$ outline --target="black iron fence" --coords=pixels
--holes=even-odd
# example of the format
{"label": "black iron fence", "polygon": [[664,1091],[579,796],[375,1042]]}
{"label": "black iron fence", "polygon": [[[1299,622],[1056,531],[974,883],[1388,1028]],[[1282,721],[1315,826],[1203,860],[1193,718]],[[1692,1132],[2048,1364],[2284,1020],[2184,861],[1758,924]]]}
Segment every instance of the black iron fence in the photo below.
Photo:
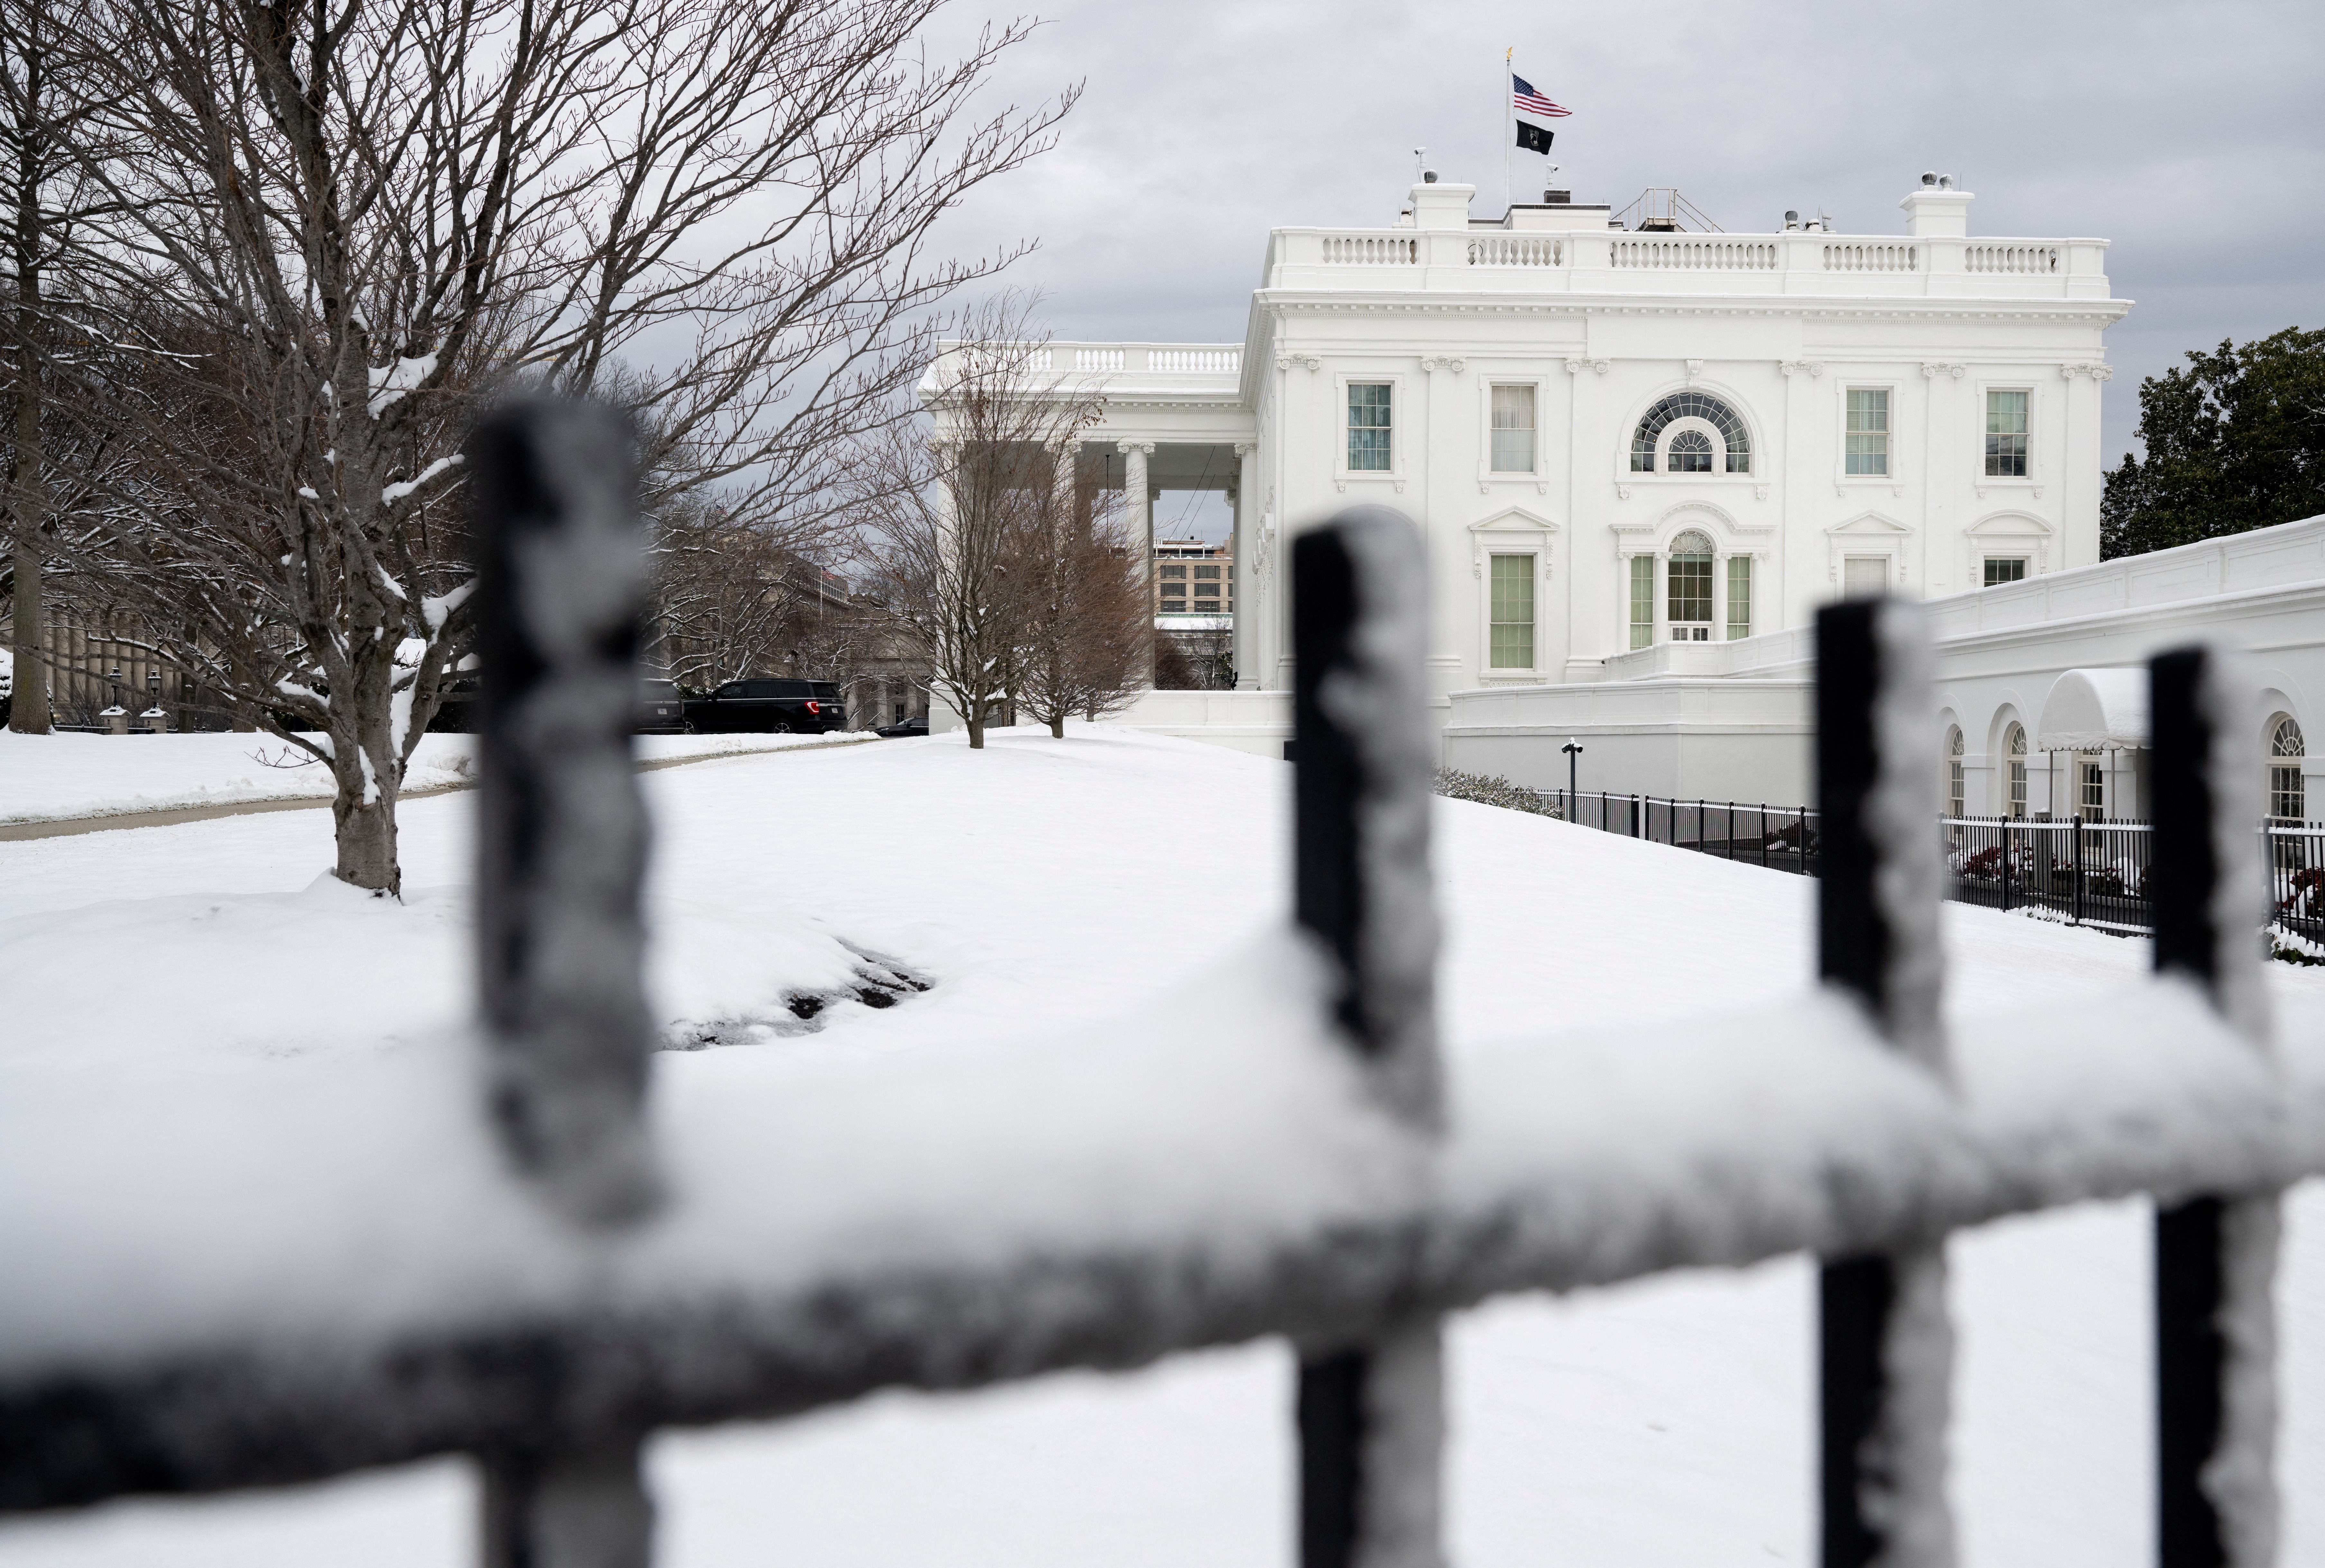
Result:
{"label": "black iron fence", "polygon": [[[1217,1026],[1264,1072],[1174,1073],[1179,1055],[1135,1059],[1155,1092],[1075,1095],[1092,1062],[1082,1020],[1059,1019],[1058,1081],[1021,1084],[1040,1118],[965,1109],[937,1159],[923,1119],[885,1114],[930,1069],[907,1053],[742,1137],[644,1112],[653,1031],[641,997],[638,893],[647,825],[626,752],[638,536],[618,470],[630,444],[598,416],[544,404],[499,418],[470,447],[489,637],[479,854],[480,1083],[467,1100],[356,1107],[397,1137],[337,1143],[291,1193],[203,1127],[140,1123],[167,1191],[0,1178],[0,1511],[79,1508],[119,1496],[284,1485],[442,1452],[473,1454],[485,1480],[482,1561],[493,1568],[644,1568],[653,1534],[638,1451],[653,1429],[792,1415],[888,1387],[966,1387],[1278,1335],[1295,1346],[1302,1568],[1436,1568],[1443,1562],[1441,1317],[1509,1291],[1557,1290],[1806,1251],[1820,1258],[1821,1560],[1829,1568],[1949,1563],[1947,1233],[2017,1212],[2154,1193],[2158,1533],[2163,1563],[2263,1563],[2274,1524],[2273,1287],[2281,1187],[2325,1166],[2325,1111],[2279,1077],[2239,905],[2262,899],[2255,838],[2213,788],[2237,709],[2200,648],[2154,663],[2157,816],[2146,872],[2162,982],[2014,1024],[2006,1072],[1944,1036],[1938,908],[1945,881],[1928,759],[1885,739],[1880,716],[1928,690],[1911,607],[1851,600],[1820,615],[1819,812],[1633,800],[1630,829],[1706,851],[1820,870],[1819,971],[1829,991],[1741,1019],[1707,997],[1724,1049],[1686,1074],[1607,1071],[1633,1040],[1526,1041],[1444,1071],[1436,1048],[1422,545],[1401,515],[1357,507],[1294,541],[1297,948],[1266,960],[1283,1006]],[[2086,1077],[2153,1039],[2171,1070]],[[1733,1107],[1774,1093],[1792,1108],[1776,1137]],[[787,1155],[785,1124],[847,1132]],[[168,1203],[170,1248],[148,1220],[117,1202]],[[1097,1220],[1047,1195],[1106,1193]],[[131,1280],[141,1310],[91,1313]],[[1041,1065],[1013,1041],[989,1071]],[[412,1160],[432,1145],[495,1159]],[[869,1159],[877,1182],[818,1169]],[[378,1259],[394,1289],[345,1260]]]}
{"label": "black iron fence", "polygon": [[1552,815],[1606,831],[1799,874],[1818,874],[1820,815],[1813,808],[1745,803],[1678,800],[1643,794],[1620,794],[1594,792],[1536,791],[1537,795]]}
{"label": "black iron fence", "polygon": [[[2045,910],[2063,923],[2128,933],[2153,933],[2154,922],[2150,884],[2154,827],[2147,821],[1941,817],[1939,821],[1947,899],[2005,911]],[[1820,875],[1820,813],[1813,808],[1592,792],[1534,791],[1548,814],[1608,832],[1795,874]],[[2278,930],[2325,948],[2325,825],[2270,821],[2260,827],[2274,923]]]}
{"label": "black iron fence", "polygon": [[2129,932],[2152,932],[2154,924],[2150,879],[2154,828],[2144,821],[1944,818],[1941,823],[1950,899],[2003,910],[2038,908],[2050,911],[2070,923]]}

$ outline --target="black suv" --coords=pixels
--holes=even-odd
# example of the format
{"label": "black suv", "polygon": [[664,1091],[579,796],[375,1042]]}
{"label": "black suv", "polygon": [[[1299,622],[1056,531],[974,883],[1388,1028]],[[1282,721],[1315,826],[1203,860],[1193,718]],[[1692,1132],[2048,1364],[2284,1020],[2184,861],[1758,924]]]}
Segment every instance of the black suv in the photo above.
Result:
{"label": "black suv", "polygon": [[705,698],[690,700],[684,704],[688,729],[697,733],[744,731],[818,733],[846,728],[847,717],[838,686],[830,682],[801,680],[756,678],[727,682]]}
{"label": "black suv", "polygon": [[[643,680],[632,726],[636,733],[681,733],[686,728],[686,704],[674,682],[662,677]],[[438,711],[428,726],[431,731],[474,733],[481,727],[480,681],[472,675],[460,677],[447,689]]]}

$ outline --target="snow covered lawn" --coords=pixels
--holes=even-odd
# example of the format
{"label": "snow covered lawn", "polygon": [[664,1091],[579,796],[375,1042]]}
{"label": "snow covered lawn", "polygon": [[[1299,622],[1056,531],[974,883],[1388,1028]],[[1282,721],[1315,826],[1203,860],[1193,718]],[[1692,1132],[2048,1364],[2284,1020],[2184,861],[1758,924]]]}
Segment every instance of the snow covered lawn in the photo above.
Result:
{"label": "snow covered lawn", "polygon": [[[328,769],[274,737],[261,734],[199,733],[123,737],[68,734],[27,738],[0,728],[0,825],[250,802],[311,798],[327,801],[334,791]],[[638,756],[647,762],[870,741],[866,731],[821,736],[747,735],[637,737]],[[406,777],[408,791],[440,789],[473,782],[474,736],[431,733],[421,738]]]}
{"label": "snow covered lawn", "polygon": [[[790,1086],[871,1052],[928,1055],[1140,1011],[1200,1041],[1218,1019],[1203,975],[1286,918],[1289,768],[1232,753],[1097,728],[1069,738],[1006,731],[977,756],[955,736],[654,772],[653,988],[677,1044],[699,1023],[730,1044],[657,1057],[659,1096],[776,1110]],[[0,977],[14,1008],[0,1056],[0,1096],[204,1093],[343,1074],[423,1048],[465,1015],[469,795],[412,802],[403,814],[406,904],[380,905],[316,878],[330,859],[328,817],[299,812],[0,846]],[[884,1396],[783,1425],[663,1436],[653,1452],[666,1563],[694,1568],[780,1560],[864,1568],[1286,1563],[1292,1537],[1288,1357],[1267,1343],[1190,1357],[1133,1376],[1067,1375],[969,1396]],[[1811,1563],[1811,1272],[1793,1258],[1743,1271],[1674,1275],[1561,1299],[1506,1299],[1459,1319],[1452,1335],[1451,1555],[1461,1564]],[[1643,1055],[1718,1044],[1721,1015],[1802,995],[1811,962],[1812,884],[1481,806],[1441,803],[1437,849],[1449,939],[1440,997],[1452,1071],[1486,1040],[1582,1026],[1627,1030]],[[2106,1565],[2149,1559],[2144,1211],[2122,1203],[2010,1221],[1956,1239],[1954,1290],[1962,1333],[1955,1480],[1968,1564]],[[473,1499],[464,1467],[446,1461],[266,1498],[122,1504],[79,1517],[0,1525],[0,1563],[239,1568],[468,1563]],[[2146,968],[2147,945],[1956,906],[1946,911],[1954,1006],[1987,1022],[2024,1006],[2105,996]],[[2287,1564],[2325,1560],[2325,1203],[2310,1189],[2295,1202],[2283,1299]],[[883,1011],[839,1000],[805,1034],[779,1035],[786,992],[844,993],[869,953],[931,979],[933,988]],[[2325,971],[2273,969],[2282,1028],[2325,1025]],[[82,814],[114,784],[47,785],[59,814]],[[114,751],[251,736],[62,739]],[[231,756],[150,787],[227,787]],[[0,739],[0,817],[23,764]]]}

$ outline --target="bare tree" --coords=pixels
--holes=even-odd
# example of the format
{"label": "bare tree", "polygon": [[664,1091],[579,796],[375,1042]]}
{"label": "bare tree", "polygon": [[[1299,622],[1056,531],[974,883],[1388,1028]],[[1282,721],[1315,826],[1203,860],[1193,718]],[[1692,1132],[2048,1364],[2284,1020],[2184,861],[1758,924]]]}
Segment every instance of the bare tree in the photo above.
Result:
{"label": "bare tree", "polygon": [[1067,719],[1077,714],[1092,720],[1124,705],[1143,688],[1153,636],[1147,581],[1119,493],[1102,488],[1092,470],[1079,463],[1062,463],[1047,507],[1030,509],[1016,556],[1029,590],[1016,690],[1019,706],[1061,738]]}
{"label": "bare tree", "polygon": [[702,689],[772,667],[783,650],[794,593],[788,556],[761,530],[734,519],[714,498],[687,496],[671,504],[653,520],[652,619],[647,641],[650,657],[683,687]]}
{"label": "bare tree", "polygon": [[186,5],[183,0],[85,0],[105,112],[70,144],[79,170],[116,203],[117,251],[142,263],[173,314],[166,332],[116,334],[115,349],[146,353],[133,394],[84,374],[73,392],[92,422],[133,430],[163,496],[141,496],[142,523],[108,535],[109,569],[152,588],[156,652],[335,773],[338,877],[370,889],[399,886],[394,812],[405,764],[470,642],[457,490],[461,441],[480,402],[515,384],[605,395],[635,411],[650,508],[713,487],[736,517],[781,532],[828,513],[838,452],[895,419],[929,305],[1013,257],[953,264],[930,257],[931,227],[975,188],[1043,151],[1073,97],[971,122],[967,104],[1025,25],[987,31],[951,63],[929,64],[917,39],[941,0],[359,0]]}
{"label": "bare tree", "polygon": [[1043,581],[1029,566],[1028,539],[1057,521],[1061,492],[1071,492],[1059,469],[1101,413],[1103,400],[1092,386],[1071,384],[1048,371],[1048,345],[1024,337],[1027,302],[1006,294],[967,313],[934,363],[923,393],[940,422],[899,427],[871,445],[857,474],[857,491],[863,515],[863,560],[894,624],[930,666],[931,691],[963,716],[972,749],[983,747],[986,728],[1019,694],[1031,632],[1042,613]]}
{"label": "bare tree", "polygon": [[1233,690],[1235,682],[1232,630],[1207,626],[1192,630],[1165,630],[1155,635],[1154,686],[1161,690]]}
{"label": "bare tree", "polygon": [[59,337],[54,317],[75,309],[76,284],[110,270],[91,226],[108,214],[107,199],[80,171],[65,141],[89,111],[87,42],[72,32],[69,10],[36,0],[0,0],[0,227],[5,227],[6,311],[9,325],[0,492],[8,518],[9,551],[0,573],[5,576],[17,683],[8,725],[20,733],[47,733],[51,721],[42,656],[46,583],[66,567],[69,554],[51,547],[61,519],[87,506],[93,497],[88,476],[117,464],[118,450],[98,435],[95,450],[75,450],[78,429],[60,430],[50,394],[47,350]]}

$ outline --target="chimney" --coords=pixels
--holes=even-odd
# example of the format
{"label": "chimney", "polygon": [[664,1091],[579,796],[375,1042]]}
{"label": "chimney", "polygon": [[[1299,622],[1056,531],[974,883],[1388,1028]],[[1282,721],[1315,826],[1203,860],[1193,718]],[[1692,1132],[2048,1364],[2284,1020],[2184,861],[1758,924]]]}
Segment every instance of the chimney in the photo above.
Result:
{"label": "chimney", "polygon": [[1436,182],[1433,172],[1426,181],[1411,186],[1410,199],[1416,228],[1465,230],[1468,224],[1468,206],[1476,189],[1473,185]]}
{"label": "chimney", "polygon": [[1925,172],[1920,186],[1899,203],[1907,215],[1907,235],[1915,237],[1964,237],[1967,234],[1967,209],[1972,194],[1954,188],[1951,176]]}

